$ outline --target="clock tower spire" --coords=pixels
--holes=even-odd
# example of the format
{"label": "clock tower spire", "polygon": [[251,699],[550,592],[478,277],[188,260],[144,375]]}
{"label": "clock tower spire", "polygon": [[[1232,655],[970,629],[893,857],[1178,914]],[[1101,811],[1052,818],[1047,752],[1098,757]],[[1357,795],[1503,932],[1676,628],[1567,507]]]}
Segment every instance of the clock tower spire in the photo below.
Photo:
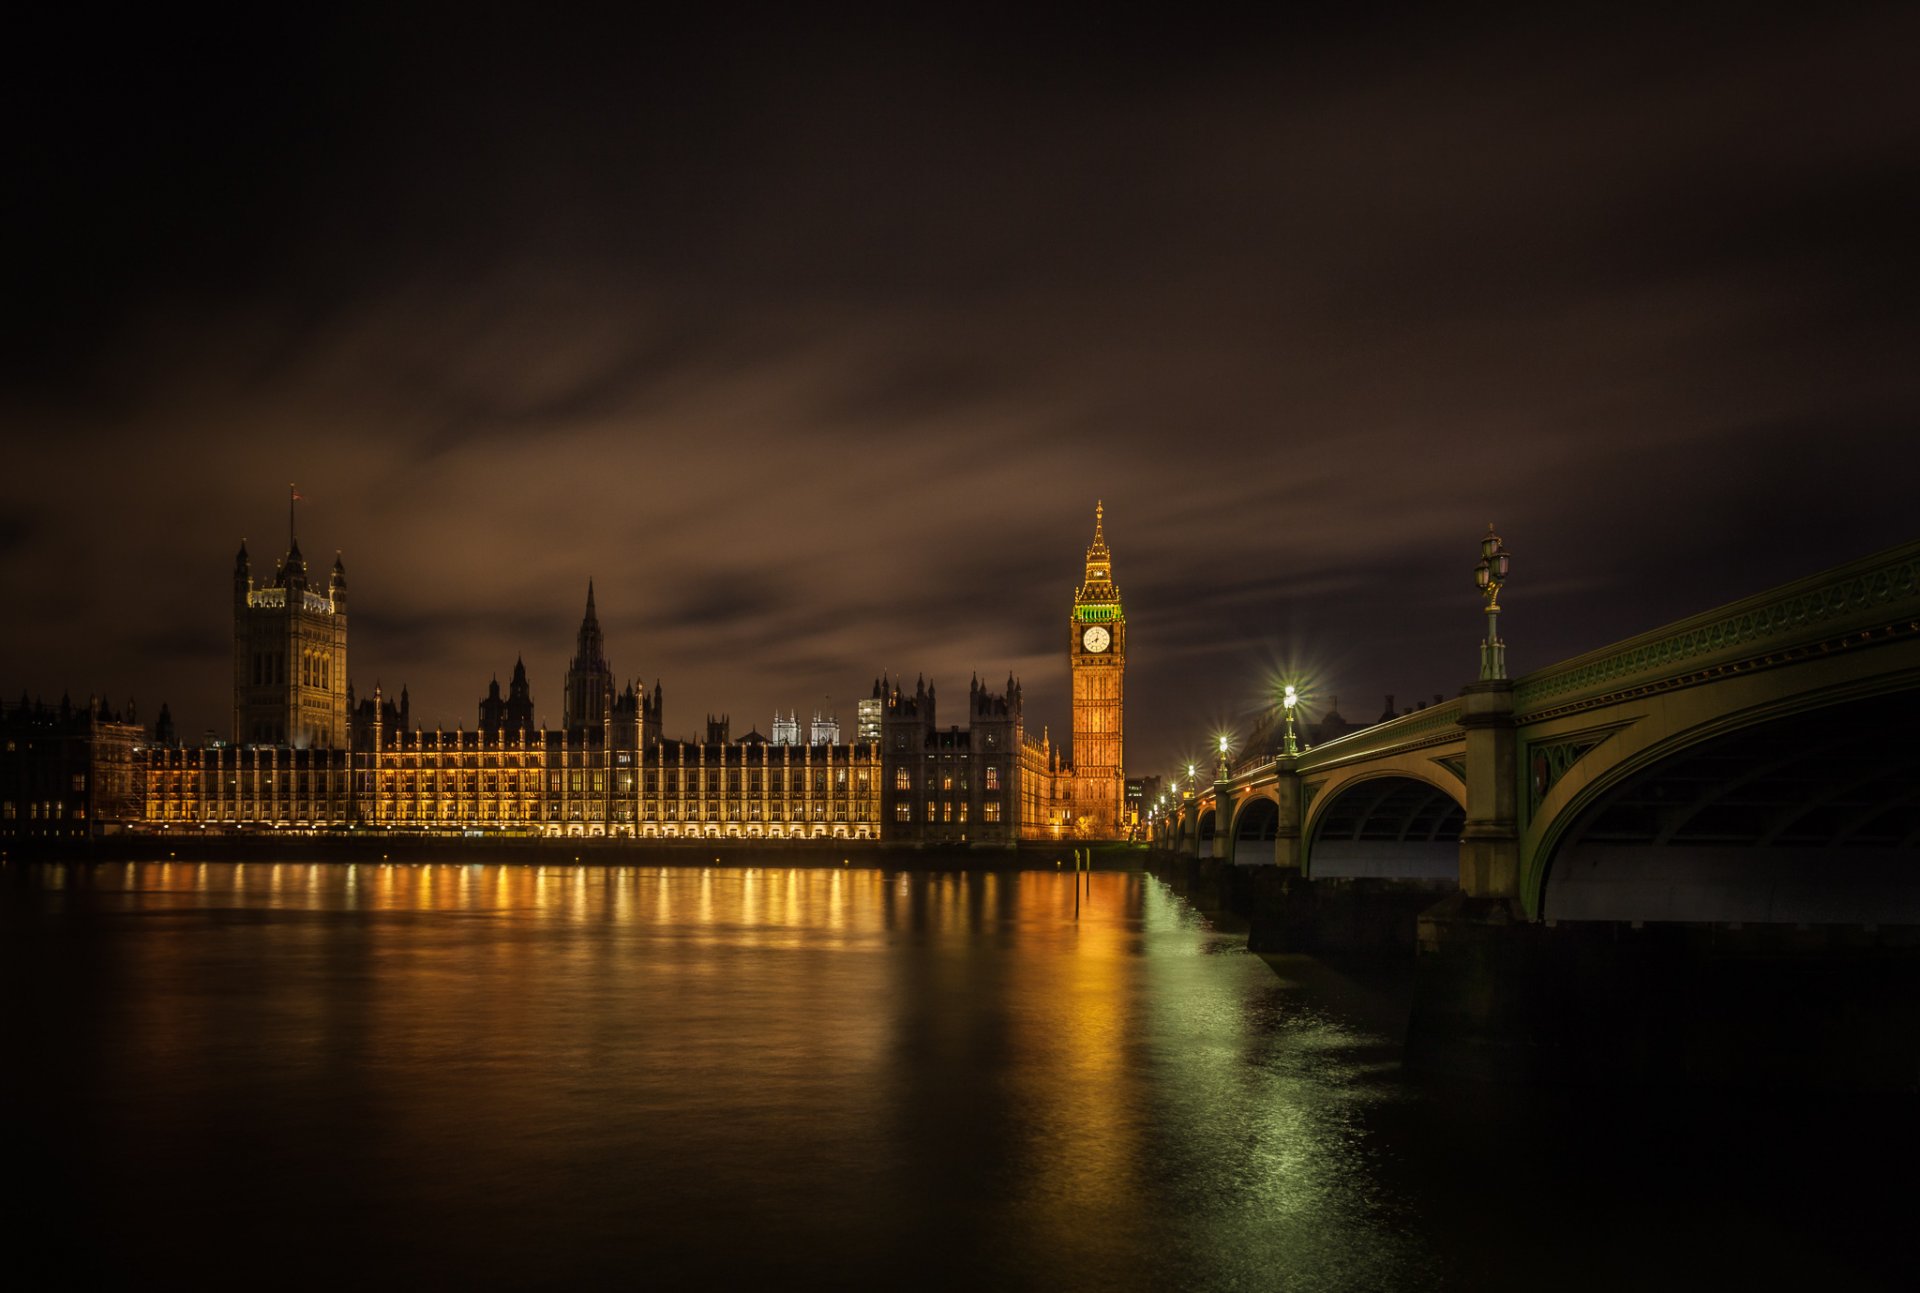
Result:
{"label": "clock tower spire", "polygon": [[1125,620],[1119,590],[1113,580],[1111,555],[1104,536],[1104,505],[1096,503],[1094,538],[1086,553],[1083,582],[1076,591],[1070,618],[1069,660],[1072,683],[1072,729],[1071,810],[1075,832],[1092,838],[1117,838],[1121,834],[1124,797],[1123,748],[1123,687],[1126,643]]}

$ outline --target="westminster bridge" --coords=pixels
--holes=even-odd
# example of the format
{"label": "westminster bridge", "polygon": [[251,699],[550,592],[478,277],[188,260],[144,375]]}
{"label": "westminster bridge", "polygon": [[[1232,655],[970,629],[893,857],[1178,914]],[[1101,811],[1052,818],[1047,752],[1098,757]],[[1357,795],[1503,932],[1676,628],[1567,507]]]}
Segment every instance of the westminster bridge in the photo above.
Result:
{"label": "westminster bridge", "polygon": [[[1449,700],[1318,744],[1220,762],[1210,783],[1189,776],[1151,818],[1150,837],[1161,866],[1237,894],[1259,950],[1324,950],[1382,925],[1367,914],[1396,909],[1389,936],[1417,944],[1421,962],[1453,966],[1428,1013],[1460,1015],[1456,992],[1478,997],[1478,1014],[1465,1031],[1487,1031],[1489,1012],[1539,1021],[1538,1000],[1488,1004],[1522,976],[1564,985],[1569,963],[1592,964],[1592,943],[1604,939],[1610,967],[1624,944],[1693,950],[1687,961],[1811,950],[1851,949],[1885,971],[1890,956],[1909,969],[1920,942],[1920,543],[1915,541],[1516,678],[1482,678]],[[1567,951],[1566,929],[1584,930],[1586,951]],[[1616,1013],[1639,1008],[1625,997],[1611,1002]],[[1625,977],[1644,974],[1644,955]]]}

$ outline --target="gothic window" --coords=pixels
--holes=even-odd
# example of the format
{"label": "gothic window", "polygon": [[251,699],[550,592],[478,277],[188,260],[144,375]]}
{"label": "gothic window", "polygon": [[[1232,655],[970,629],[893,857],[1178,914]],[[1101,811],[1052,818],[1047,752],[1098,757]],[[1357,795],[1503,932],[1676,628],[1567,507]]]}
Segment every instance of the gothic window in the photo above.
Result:
{"label": "gothic window", "polygon": [[895,776],[895,791],[908,791],[912,789],[912,781],[910,772],[905,768],[897,768]]}
{"label": "gothic window", "polygon": [[906,802],[901,802],[896,804],[896,821],[901,822],[911,822],[911,805]]}
{"label": "gothic window", "polygon": [[1001,819],[1001,804],[996,800],[990,800],[983,805],[984,819],[990,823],[998,823]]}
{"label": "gothic window", "polygon": [[985,770],[985,779],[984,788],[989,791],[996,791],[1000,788],[999,779],[999,768],[995,765],[989,765]]}

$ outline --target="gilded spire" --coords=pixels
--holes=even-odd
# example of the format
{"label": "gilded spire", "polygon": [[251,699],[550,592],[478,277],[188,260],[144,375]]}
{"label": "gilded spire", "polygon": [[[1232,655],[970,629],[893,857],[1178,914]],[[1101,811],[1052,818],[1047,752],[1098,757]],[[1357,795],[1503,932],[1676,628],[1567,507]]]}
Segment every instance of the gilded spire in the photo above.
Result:
{"label": "gilded spire", "polygon": [[1092,542],[1086,552],[1084,582],[1076,594],[1076,602],[1118,600],[1118,591],[1112,580],[1111,555],[1104,537],[1104,503],[1097,501],[1095,513],[1095,531]]}

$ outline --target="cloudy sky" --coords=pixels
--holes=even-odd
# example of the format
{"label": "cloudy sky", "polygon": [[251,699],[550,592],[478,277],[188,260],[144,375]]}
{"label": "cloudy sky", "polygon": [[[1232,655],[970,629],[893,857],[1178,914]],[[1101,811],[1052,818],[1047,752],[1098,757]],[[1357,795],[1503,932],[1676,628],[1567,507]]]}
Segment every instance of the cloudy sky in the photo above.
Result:
{"label": "cloudy sky", "polygon": [[1066,726],[1065,619],[1099,498],[1129,616],[1128,771],[1160,771],[1298,676],[1353,719],[1457,689],[1476,669],[1475,541],[1493,520],[1517,555],[1503,626],[1520,672],[1915,536],[1920,440],[1913,199],[1920,121],[1911,75],[1920,9],[1827,7],[1766,26],[1741,7],[1688,20],[1477,7],[1472,18],[1383,9],[1347,21],[1141,27],[965,9],[908,25],[723,17],[561,25],[542,7],[468,5],[442,15],[298,16],[102,30],[97,16],[23,33],[10,98],[9,241],[0,398],[8,470],[0,476],[0,691],[167,699],[188,734],[229,725],[231,556],[244,536],[261,567],[284,548],[287,482],[302,488],[301,546],[322,565],[341,550],[352,585],[351,675],[362,690],[408,684],[418,719],[471,725],[488,677],[525,653],[541,715],[558,721],[562,673],[591,577],[617,675],[663,682],[670,735],[726,710],[737,732],[831,696],[845,718],[879,672],[933,677],[956,702],[970,677],[1023,676],[1030,725]]}

